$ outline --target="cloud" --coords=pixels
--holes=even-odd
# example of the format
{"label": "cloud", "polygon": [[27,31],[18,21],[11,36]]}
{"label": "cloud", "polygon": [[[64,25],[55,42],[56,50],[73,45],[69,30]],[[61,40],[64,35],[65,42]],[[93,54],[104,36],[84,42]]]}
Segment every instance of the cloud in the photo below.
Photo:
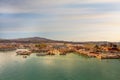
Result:
{"label": "cloud", "polygon": [[[115,32],[114,34],[119,35],[118,30],[120,30],[120,5],[120,1],[118,0],[0,0],[0,31],[0,37],[5,37],[3,36],[9,37],[10,33],[15,37],[15,34],[17,34],[21,36],[26,36],[35,35],[46,36],[56,38],[63,38],[67,40],[68,39],[77,40],[81,38],[83,38],[84,41],[86,37],[89,40],[94,37],[96,37],[95,40],[99,39],[100,40],[100,38],[102,39],[106,36],[109,34],[113,34],[113,32]],[[110,36],[109,35],[108,39],[112,40]],[[84,34],[82,35],[75,35],[77,34]],[[43,33],[47,34],[45,35],[41,34]],[[104,34],[106,33],[106,35],[104,36],[101,35],[105,35]],[[100,36],[102,37],[98,38],[98,36]],[[3,34],[1,34],[1,33],[5,33]]]}
{"label": "cloud", "polygon": [[[105,5],[113,3],[113,4],[120,3],[120,1],[118,0],[58,0],[60,1],[54,0],[0,0],[0,13],[37,13],[35,12],[40,13],[44,12],[44,13],[48,12],[50,13],[57,10],[58,11],[57,9],[60,9],[56,7],[61,7],[67,5],[67,6],[70,5],[83,5],[83,3],[86,7],[88,5],[89,8],[91,5],[98,4],[103,4],[101,5],[105,4]],[[97,6],[101,7],[103,6],[99,5]],[[111,6],[113,7],[116,5]],[[106,8],[105,6],[104,8]]]}

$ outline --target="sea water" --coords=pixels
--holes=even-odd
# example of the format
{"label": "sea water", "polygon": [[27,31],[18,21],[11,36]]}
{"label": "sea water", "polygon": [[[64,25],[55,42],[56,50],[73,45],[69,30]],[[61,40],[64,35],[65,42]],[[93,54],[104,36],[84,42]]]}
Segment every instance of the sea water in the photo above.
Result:
{"label": "sea water", "polygon": [[71,53],[64,56],[57,55],[55,56],[41,56],[37,57],[35,53],[31,55],[26,58],[23,58],[23,56],[17,56],[15,52],[13,51],[11,52],[0,52],[0,80],[120,80],[120,60],[118,59],[111,59],[101,60],[94,58],[89,58]]}

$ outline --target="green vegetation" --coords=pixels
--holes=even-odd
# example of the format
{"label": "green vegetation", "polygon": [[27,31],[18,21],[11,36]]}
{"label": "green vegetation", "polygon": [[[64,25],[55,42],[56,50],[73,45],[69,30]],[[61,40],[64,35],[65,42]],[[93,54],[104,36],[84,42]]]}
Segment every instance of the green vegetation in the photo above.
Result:
{"label": "green vegetation", "polygon": [[40,49],[48,47],[47,46],[47,44],[43,43],[39,44],[37,44],[34,46]]}

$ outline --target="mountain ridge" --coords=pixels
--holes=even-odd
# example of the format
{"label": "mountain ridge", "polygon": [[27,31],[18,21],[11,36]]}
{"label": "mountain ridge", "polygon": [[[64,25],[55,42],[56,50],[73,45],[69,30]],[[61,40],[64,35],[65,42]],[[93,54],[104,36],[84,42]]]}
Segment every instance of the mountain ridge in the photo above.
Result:
{"label": "mountain ridge", "polygon": [[[58,40],[54,40],[41,37],[29,37],[27,38],[23,38],[9,39],[4,39],[0,38],[0,42],[3,43],[1,42],[7,43],[12,42],[16,42],[20,43],[18,42],[23,43],[38,43],[42,42],[49,43],[53,43],[57,42],[64,43],[98,43],[96,44],[103,43],[110,43],[107,41],[92,41],[78,42],[66,41]],[[120,42],[113,42],[116,43],[120,43]]]}

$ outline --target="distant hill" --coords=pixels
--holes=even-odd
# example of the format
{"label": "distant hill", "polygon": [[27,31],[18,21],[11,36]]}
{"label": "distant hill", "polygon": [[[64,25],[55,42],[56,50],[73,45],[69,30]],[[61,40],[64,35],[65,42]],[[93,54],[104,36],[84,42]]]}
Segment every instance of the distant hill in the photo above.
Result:
{"label": "distant hill", "polygon": [[11,40],[20,41],[52,41],[52,40],[44,38],[38,37],[31,37],[29,38],[25,38],[13,39]]}
{"label": "distant hill", "polygon": [[40,37],[31,37],[27,38],[24,38],[14,39],[11,41],[20,42],[28,42],[29,44],[29,42],[33,43],[46,42],[54,42],[54,40],[44,38]]}
{"label": "distant hill", "polygon": [[[64,43],[68,43],[79,44],[83,44],[86,43],[84,44],[89,43],[97,44],[110,43],[106,41],[95,41],[81,42],[75,42],[65,41],[53,40],[45,38],[39,37],[28,37],[30,38],[26,38],[12,39],[0,39],[0,43],[9,43],[13,42],[20,43],[44,43],[42,42],[49,43],[57,43],[55,42]],[[115,42],[118,44],[120,44],[120,42]]]}
{"label": "distant hill", "polygon": [[30,38],[25,38],[13,39],[0,39],[0,42],[15,42],[28,43],[32,43],[45,42],[54,42],[54,40],[46,39],[47,38],[35,37],[28,37]]}

